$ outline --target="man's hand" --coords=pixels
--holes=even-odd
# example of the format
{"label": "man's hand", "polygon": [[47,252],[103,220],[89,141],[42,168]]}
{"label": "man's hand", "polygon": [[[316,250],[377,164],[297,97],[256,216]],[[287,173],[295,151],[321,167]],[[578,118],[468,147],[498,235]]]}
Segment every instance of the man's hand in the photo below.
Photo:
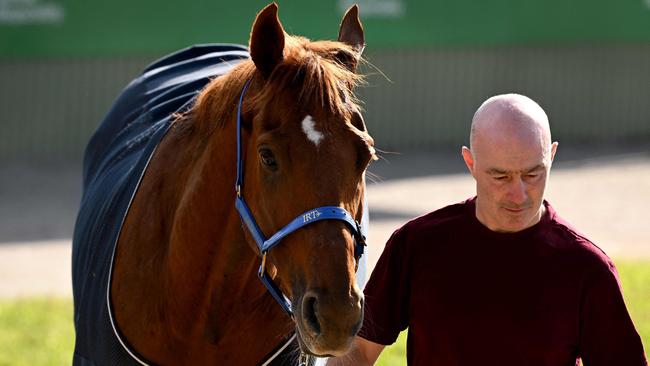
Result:
{"label": "man's hand", "polygon": [[383,345],[372,342],[358,336],[356,336],[351,351],[347,354],[343,356],[335,358],[330,358],[327,363],[327,366],[370,366],[374,364],[385,346]]}

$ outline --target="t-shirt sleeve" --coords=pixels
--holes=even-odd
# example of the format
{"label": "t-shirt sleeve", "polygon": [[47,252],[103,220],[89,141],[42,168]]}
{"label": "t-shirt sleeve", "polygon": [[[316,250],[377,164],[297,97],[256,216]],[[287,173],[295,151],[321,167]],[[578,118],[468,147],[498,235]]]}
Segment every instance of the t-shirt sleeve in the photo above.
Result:
{"label": "t-shirt sleeve", "polygon": [[409,316],[409,269],[407,248],[405,238],[406,234],[403,227],[395,232],[388,241],[376,265],[364,290],[365,300],[363,325],[358,335],[370,341],[384,345],[389,345],[395,342],[400,332],[407,328]]}
{"label": "t-shirt sleeve", "polygon": [[599,263],[598,267],[586,280],[581,307],[579,352],[585,366],[604,366],[608,365],[631,366],[643,366],[647,365],[642,343],[630,317],[624,302],[617,272],[613,263],[607,259],[604,263]]}

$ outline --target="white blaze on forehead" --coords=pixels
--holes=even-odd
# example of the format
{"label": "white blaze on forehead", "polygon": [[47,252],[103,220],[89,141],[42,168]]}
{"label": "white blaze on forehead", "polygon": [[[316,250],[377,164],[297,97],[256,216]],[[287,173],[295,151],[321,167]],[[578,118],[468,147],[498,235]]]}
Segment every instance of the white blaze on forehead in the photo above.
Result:
{"label": "white blaze on forehead", "polygon": [[308,139],[313,142],[317,147],[320,142],[325,136],[320,132],[315,129],[315,122],[311,116],[307,115],[302,122],[302,131],[306,134]]}

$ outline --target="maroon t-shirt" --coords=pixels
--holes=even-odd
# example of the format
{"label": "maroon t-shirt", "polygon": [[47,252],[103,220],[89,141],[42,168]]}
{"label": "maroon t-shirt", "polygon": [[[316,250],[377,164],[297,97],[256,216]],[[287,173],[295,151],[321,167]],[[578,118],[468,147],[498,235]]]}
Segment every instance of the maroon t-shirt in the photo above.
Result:
{"label": "maroon t-shirt", "polygon": [[400,331],[408,327],[407,354],[408,364],[429,366],[524,365],[573,366],[581,357],[585,366],[647,366],[641,341],[624,304],[617,273],[613,263],[601,250],[557,216],[552,207],[546,202],[546,213],[538,224],[517,233],[499,233],[491,231],[477,220],[475,214],[475,198],[462,203],[446,207],[411,221],[396,231],[388,241],[365,289],[365,319],[359,336],[376,343],[387,345],[394,343]]}

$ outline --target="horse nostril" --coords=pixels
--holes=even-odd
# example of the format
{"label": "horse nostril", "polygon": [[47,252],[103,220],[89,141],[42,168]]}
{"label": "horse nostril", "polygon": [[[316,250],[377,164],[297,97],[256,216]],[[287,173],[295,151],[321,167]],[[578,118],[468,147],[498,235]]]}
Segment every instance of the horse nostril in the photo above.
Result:
{"label": "horse nostril", "polygon": [[319,323],[317,314],[318,310],[317,298],[313,295],[306,295],[303,301],[303,316],[307,325],[310,329],[309,330],[315,334],[313,335],[319,335],[321,332],[321,328]]}

